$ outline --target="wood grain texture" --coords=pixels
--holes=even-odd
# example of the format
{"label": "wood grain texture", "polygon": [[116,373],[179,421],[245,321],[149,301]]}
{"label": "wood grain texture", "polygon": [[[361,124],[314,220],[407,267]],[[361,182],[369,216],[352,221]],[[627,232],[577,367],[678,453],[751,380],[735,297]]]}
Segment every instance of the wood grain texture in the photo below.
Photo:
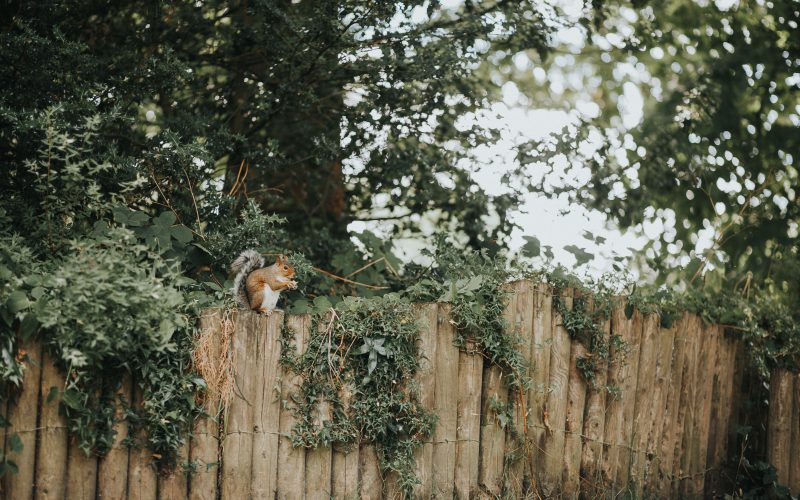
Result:
{"label": "wood grain texture", "polygon": [[673,330],[674,337],[669,382],[665,404],[661,438],[658,453],[651,464],[651,471],[649,484],[650,490],[664,496],[669,496],[671,489],[674,471],[673,469],[675,452],[681,437],[678,427],[678,417],[681,389],[686,359],[686,327],[689,315],[685,314],[675,324]]}
{"label": "wood grain texture", "polygon": [[501,494],[505,453],[505,429],[498,419],[497,412],[493,409],[493,405],[503,408],[507,404],[508,390],[504,384],[502,371],[497,365],[491,366],[487,363],[484,367],[484,372],[482,378],[481,410],[483,419],[480,433],[479,454],[480,458],[479,469],[479,484],[482,489],[492,495],[497,496]]}
{"label": "wood grain texture", "polygon": [[767,460],[776,468],[778,481],[782,484],[789,484],[792,451],[791,446],[791,439],[786,438],[791,435],[793,407],[794,376],[788,371],[781,368],[773,371],[770,380],[769,403],[769,416],[767,438]]}
{"label": "wood grain texture", "polygon": [[[587,358],[588,350],[584,344],[577,340],[572,340],[570,345],[569,364],[569,373],[565,422],[565,435],[562,480],[561,488],[562,494],[568,497],[577,497],[580,491],[581,481],[580,475],[581,455],[583,444],[582,432],[587,390],[588,386],[584,377],[578,367],[579,360]],[[584,307],[587,313],[591,313],[593,305],[591,300],[579,297],[576,291],[574,302],[586,301]]]}
{"label": "wood grain texture", "polygon": [[[418,344],[420,365],[415,378],[419,388],[420,402],[425,409],[435,410],[436,370],[436,354],[438,334],[438,304],[421,304],[416,306],[415,305],[420,329],[420,339]],[[434,445],[429,438],[422,446],[415,451],[416,474],[421,483],[414,488],[414,496],[418,498],[427,498],[431,496],[433,476],[433,453]]]}
{"label": "wood grain texture", "polygon": [[[321,500],[330,498],[332,489],[331,481],[332,467],[332,450],[327,447],[307,449],[305,462],[306,478],[306,499]],[[332,409],[329,400],[322,399],[316,404],[315,411],[312,417],[315,428],[322,429],[332,418]],[[333,318],[327,316],[325,321],[320,321],[317,328],[317,334],[323,334],[327,329],[332,327]]]}
{"label": "wood grain texture", "polygon": [[623,408],[621,442],[620,451],[617,456],[617,461],[614,485],[614,492],[631,492],[630,467],[635,444],[634,437],[634,421],[636,387],[639,374],[639,362],[644,316],[640,311],[634,310],[631,320],[627,320],[628,326],[626,333],[627,337],[623,337],[629,351],[627,362],[626,376],[621,385]]}
{"label": "wood grain texture", "polygon": [[530,347],[530,359],[532,371],[531,378],[531,387],[528,393],[529,433],[528,438],[533,456],[530,466],[530,476],[537,486],[542,481],[541,468],[545,454],[545,440],[550,422],[546,416],[548,395],[550,391],[550,368],[553,333],[553,291],[551,285],[537,284],[535,288],[533,316],[533,336]]}
{"label": "wood grain texture", "polygon": [[683,437],[680,449],[681,453],[678,478],[679,482],[679,490],[674,491],[684,497],[689,496],[693,488],[692,477],[694,457],[693,452],[696,441],[697,420],[701,411],[697,406],[701,391],[699,387],[700,383],[699,378],[703,372],[697,368],[702,359],[702,343],[701,320],[695,316],[691,316],[691,325],[688,329],[689,339],[689,352],[688,363],[689,369],[684,382],[682,399],[685,403],[687,410],[683,420]]}
{"label": "wood grain texture", "polygon": [[221,495],[223,500],[230,499],[247,498],[251,496],[252,471],[251,464],[253,449],[253,419],[256,388],[253,376],[257,347],[259,315],[253,312],[240,310],[236,314],[234,331],[232,341],[232,347],[237,364],[235,368],[235,386],[233,395],[224,418],[224,439],[222,443],[222,452]]}
{"label": "wood grain texture", "polygon": [[[25,372],[21,387],[14,400],[9,404],[8,413],[8,419],[10,426],[6,431],[6,444],[5,448],[9,458],[17,463],[18,474],[6,474],[2,477],[3,489],[9,499],[18,499],[23,500],[33,498],[33,492],[35,477],[36,433],[38,418],[39,393],[42,371],[43,351],[40,343],[30,338],[20,340],[18,346],[18,356],[28,356],[24,362]],[[23,447],[21,451],[17,453],[11,449],[10,443],[14,436],[18,437]]]}
{"label": "wood grain texture", "polygon": [[376,447],[370,444],[361,444],[359,451],[359,465],[360,481],[359,498],[363,500],[380,500],[383,496],[383,483]]}
{"label": "wood grain texture", "polygon": [[107,454],[98,461],[97,482],[97,493],[99,498],[125,498],[127,493],[128,470],[130,449],[122,443],[129,435],[128,423],[124,418],[124,406],[133,404],[133,393],[132,380],[130,374],[125,374],[117,384],[115,399],[115,433],[114,440]]}
{"label": "wood grain texture", "polygon": [[158,475],[158,498],[164,500],[184,500],[188,498],[188,478],[181,464],[187,463],[189,452],[189,439],[178,449],[176,467],[170,471],[164,471]]}
{"label": "wood grain texture", "polygon": [[[190,450],[190,459],[195,469],[189,480],[189,499],[194,500],[216,500],[218,488],[217,477],[220,453],[218,407],[207,402],[205,410],[209,415],[195,421],[192,432]],[[204,333],[209,330],[221,332],[223,327],[222,322],[222,312],[218,309],[209,309],[202,314],[200,322],[200,328]],[[228,346],[222,346],[220,341],[212,346],[211,355],[218,357],[228,350]]]}
{"label": "wood grain texture", "polygon": [[[290,500],[305,498],[305,449],[292,447],[291,433],[296,421],[294,413],[295,407],[294,398],[302,383],[302,375],[288,371],[283,371],[281,383],[280,437],[279,442],[278,481],[278,498]],[[292,333],[292,346],[297,355],[302,355],[306,350],[311,319],[309,315],[294,315],[287,318],[287,326]]]}
{"label": "wood grain texture", "polygon": [[[569,369],[571,345],[569,334],[564,326],[563,318],[555,311],[555,297],[554,303],[552,327],[553,327],[550,364],[549,391],[544,415],[544,422],[546,433],[542,449],[540,462],[541,474],[539,485],[545,496],[551,496],[557,493],[562,477],[564,447],[565,443],[565,426],[567,410],[569,385]],[[561,299],[569,310],[572,305],[572,289],[561,290]]]}
{"label": "wood grain texture", "polygon": [[455,466],[455,454],[457,434],[457,388],[459,349],[453,344],[455,337],[454,327],[450,322],[450,309],[449,305],[440,304],[438,315],[438,334],[435,369],[436,373],[435,386],[435,412],[440,419],[434,431],[432,494],[450,499],[453,495]]}
{"label": "wood grain texture", "polygon": [[88,455],[80,448],[77,439],[73,436],[68,436],[68,454],[66,482],[66,498],[72,500],[94,500],[96,496],[97,479],[98,469],[98,458],[92,454]]}
{"label": "wood grain texture", "polygon": [[[645,458],[643,478],[640,483],[647,494],[657,494],[657,482],[661,460],[661,447],[664,437],[664,422],[667,417],[667,400],[669,396],[673,362],[675,331],[674,324],[669,328],[659,328],[657,335],[657,355],[652,400],[651,422],[648,426],[648,433],[645,443]],[[658,322],[662,321],[658,317]]]}
{"label": "wood grain texture", "polygon": [[[528,406],[527,395],[517,390],[509,390],[509,398],[513,403],[513,420],[509,425],[513,426],[514,431],[506,434],[505,451],[507,458],[505,476],[505,490],[514,497],[520,497],[524,492],[526,481],[526,475],[529,470],[529,462],[532,458],[531,450],[527,442],[527,432]],[[526,364],[529,365],[533,331],[534,288],[532,282],[525,280],[515,282],[510,285],[515,295],[513,299],[514,305],[513,328],[519,335],[519,343],[518,348]]]}
{"label": "wood grain texture", "polygon": [[[128,462],[127,487],[127,499],[132,500],[155,500],[157,496],[157,489],[158,483],[154,458],[151,451],[146,448],[146,436],[142,428],[136,432],[135,440],[138,446],[130,449]],[[136,411],[142,412],[143,398],[143,392],[134,380],[132,402]]]}
{"label": "wood grain texture", "polygon": [[695,315],[688,315],[684,325],[685,343],[682,381],[679,400],[675,436],[674,442],[675,446],[671,491],[674,496],[679,494],[682,479],[688,471],[689,449],[688,443],[691,438],[691,422],[694,418],[694,397],[696,370],[695,366],[698,358],[698,340],[699,336],[696,330],[699,320]]}
{"label": "wood grain texture", "polygon": [[690,476],[686,483],[682,483],[682,487],[686,486],[686,495],[695,498],[702,498],[705,486],[706,467],[713,384],[713,368],[717,363],[717,355],[719,351],[719,328],[714,325],[699,324],[700,350],[697,366],[697,376],[696,380],[697,388],[696,411],[694,424],[694,436],[691,442],[691,458],[689,472]]}
{"label": "wood grain texture", "polygon": [[714,376],[711,403],[711,411],[708,435],[708,449],[706,463],[707,470],[705,486],[705,496],[720,496],[728,490],[727,486],[723,487],[723,483],[721,467],[727,456],[728,428],[732,409],[731,402],[731,395],[733,376],[731,369],[734,362],[734,352],[732,340],[726,336],[724,330],[720,329],[718,347],[717,362],[714,368]]}
{"label": "wood grain texture", "polygon": [[[584,416],[583,431],[585,437],[581,457],[581,490],[583,495],[588,498],[596,498],[604,491],[602,469],[602,464],[604,449],[603,443],[605,430],[605,423],[607,407],[607,388],[609,364],[607,360],[596,360],[597,366],[595,377],[595,383],[587,388],[586,405]],[[606,345],[610,342],[611,322],[610,317],[604,320],[601,324],[602,340]]]}
{"label": "wood grain texture", "polygon": [[457,435],[454,486],[457,497],[468,499],[477,492],[478,480],[480,428],[481,412],[481,397],[483,366],[483,359],[474,342],[468,341],[463,351],[459,355],[459,367],[457,383],[458,396],[457,411]]}
{"label": "wood grain texture", "polygon": [[42,356],[42,370],[39,403],[39,444],[37,448],[37,454],[35,475],[36,479],[35,498],[39,500],[47,500],[65,497],[66,491],[66,477],[68,442],[66,418],[59,411],[60,398],[59,393],[64,388],[64,376],[54,364],[53,360],[45,349]]}
{"label": "wood grain texture", "polygon": [[658,359],[659,355],[658,351],[659,317],[655,314],[643,315],[642,332],[639,351],[639,369],[636,382],[636,388],[633,414],[632,445],[630,468],[630,477],[631,489],[635,498],[641,498],[646,477],[645,467],[647,462],[646,453],[657,402],[655,391]]}
{"label": "wood grain texture", "polygon": [[787,484],[793,495],[800,495],[800,376],[793,374],[793,398],[792,413],[791,434],[790,449],[793,450],[790,459],[789,479]]}
{"label": "wood grain texture", "polygon": [[355,449],[345,450],[334,449],[332,459],[332,494],[334,498],[350,499],[358,497],[359,453],[357,446]]}
{"label": "wood grain texture", "polygon": [[279,376],[281,349],[281,330],[284,318],[282,311],[276,311],[268,318],[260,318],[258,327],[261,332],[257,345],[256,365],[254,374],[256,379],[253,429],[254,433],[251,478],[252,476],[252,497],[256,499],[274,499],[277,492],[277,472],[280,423],[280,385]]}

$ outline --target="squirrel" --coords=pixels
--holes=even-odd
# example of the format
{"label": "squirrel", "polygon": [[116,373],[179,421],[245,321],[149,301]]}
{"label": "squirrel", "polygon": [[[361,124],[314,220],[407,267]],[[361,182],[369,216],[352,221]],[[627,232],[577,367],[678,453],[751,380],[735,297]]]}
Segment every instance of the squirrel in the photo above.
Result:
{"label": "squirrel", "polygon": [[233,292],[241,306],[267,315],[271,315],[276,306],[281,291],[285,289],[297,289],[297,282],[292,279],[296,276],[295,270],[284,255],[279,255],[274,264],[268,267],[264,267],[264,259],[256,250],[245,250],[231,263],[231,269],[237,273],[234,281]]}

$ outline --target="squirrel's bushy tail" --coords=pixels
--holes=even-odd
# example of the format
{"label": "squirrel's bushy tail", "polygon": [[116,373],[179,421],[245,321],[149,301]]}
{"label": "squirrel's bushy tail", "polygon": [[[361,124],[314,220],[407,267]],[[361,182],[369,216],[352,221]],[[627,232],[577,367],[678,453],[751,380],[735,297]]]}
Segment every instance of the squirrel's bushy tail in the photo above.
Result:
{"label": "squirrel's bushy tail", "polygon": [[249,302],[246,290],[246,278],[251,272],[264,266],[264,258],[255,250],[250,249],[242,252],[231,264],[231,268],[236,274],[232,291],[240,305],[245,308],[249,308]]}

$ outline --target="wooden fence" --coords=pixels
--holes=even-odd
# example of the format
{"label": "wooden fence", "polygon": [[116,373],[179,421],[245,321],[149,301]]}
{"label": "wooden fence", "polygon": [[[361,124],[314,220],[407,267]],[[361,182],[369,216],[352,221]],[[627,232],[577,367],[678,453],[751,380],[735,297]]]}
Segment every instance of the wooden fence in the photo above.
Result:
{"label": "wooden fence", "polygon": [[[718,467],[732,450],[743,361],[740,345],[725,336],[719,326],[705,325],[697,316],[686,314],[669,328],[661,328],[658,316],[635,311],[629,319],[621,303],[603,326],[604,335],[620,335],[627,345],[624,360],[600,367],[595,385],[588,385],[576,366],[587,350],[580,343],[571,341],[554,306],[550,287],[523,281],[511,283],[514,293],[505,314],[521,335],[523,356],[530,362],[533,387],[515,404],[516,414],[506,430],[491,407],[511,398],[501,371],[478,355],[453,346],[454,333],[446,304],[417,305],[421,329],[419,382],[422,403],[440,417],[433,437],[417,451],[418,498],[491,497],[505,492],[516,499],[535,492],[544,497],[608,497],[618,495],[686,498],[708,496],[722,488]],[[295,420],[290,401],[301,381],[296,374],[283,373],[279,365],[282,313],[268,318],[241,311],[236,317],[232,345],[235,361],[237,391],[221,424],[209,418],[198,422],[180,460],[197,464],[194,474],[157,475],[150,452],[123,447],[127,429],[120,428],[110,454],[100,460],[84,456],[68,433],[56,401],[47,401],[51,386],[63,387],[63,376],[53,367],[39,344],[24,340],[22,348],[41,363],[31,364],[18,399],[6,410],[11,426],[5,433],[5,450],[9,451],[14,434],[22,440],[23,452],[14,456],[20,473],[4,475],[2,486],[6,498],[198,499],[279,498],[400,498],[395,478],[381,473],[375,448],[367,442],[352,450],[293,448],[289,436]],[[302,315],[285,318],[300,353],[308,345],[310,317]],[[799,434],[780,426],[771,428],[775,441],[798,451]],[[787,382],[780,390],[798,395],[780,414],[791,415],[797,429],[800,384]],[[210,310],[201,321],[204,329],[220,329],[220,312]],[[119,390],[135,404],[141,404],[141,396],[127,381]],[[788,459],[786,471],[798,472],[800,460]],[[324,405],[316,417],[320,421],[331,417]],[[617,397],[604,389],[607,384],[622,389]],[[566,292],[563,298],[569,305],[573,299]],[[774,392],[779,401],[792,401]]]}
{"label": "wooden fence", "polygon": [[800,375],[792,374],[784,370],[777,370],[772,375],[770,382],[769,417],[767,437],[767,460],[776,468],[779,482],[789,487],[794,495],[800,495]]}

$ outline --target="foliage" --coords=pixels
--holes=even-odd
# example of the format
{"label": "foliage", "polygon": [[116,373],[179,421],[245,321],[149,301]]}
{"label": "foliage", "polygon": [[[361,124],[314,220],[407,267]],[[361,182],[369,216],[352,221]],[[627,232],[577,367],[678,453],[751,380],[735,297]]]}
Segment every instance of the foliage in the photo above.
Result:
{"label": "foliage", "polygon": [[[420,405],[413,377],[419,367],[417,348],[419,330],[411,303],[394,293],[378,298],[363,298],[347,297],[334,308],[312,315],[311,334],[306,351],[300,355],[292,349],[292,330],[284,330],[282,357],[283,365],[304,376],[299,394],[294,395],[298,422],[293,430],[293,444],[306,447],[333,446],[353,447],[364,441],[377,444],[382,471],[397,471],[400,485],[407,493],[415,483],[413,451],[432,433],[435,416]],[[327,420],[321,409],[322,404],[332,405],[331,417]]]}
{"label": "foliage", "polygon": [[[586,115],[552,141],[528,145],[519,152],[521,161],[538,170],[544,182],[530,186],[533,191],[552,197],[561,196],[604,212],[612,222],[647,234],[648,243],[638,257],[640,267],[652,269],[655,283],[681,287],[701,285],[723,293],[745,282],[763,293],[782,296],[789,306],[797,309],[799,273],[797,238],[800,215],[796,195],[798,168],[798,96],[797,67],[800,54],[800,12],[792,2],[697,2],[689,0],[674,0],[663,2],[601,2],[593,5],[594,22],[583,30],[587,45],[565,44],[566,55],[546,67],[548,78],[563,81],[566,102],[596,105],[596,115]],[[641,123],[636,122],[633,102],[640,93],[643,99]],[[559,182],[573,177],[584,179],[578,184]]]}
{"label": "foliage", "polygon": [[504,260],[493,257],[484,252],[462,251],[450,244],[444,235],[440,235],[434,252],[425,253],[434,263],[427,269],[409,269],[409,277],[414,284],[403,293],[413,300],[449,303],[456,333],[456,344],[463,349],[470,342],[490,362],[499,366],[507,373],[509,386],[523,392],[529,384],[526,364],[518,348],[520,340],[518,335],[502,316],[512,292],[502,288],[510,279],[512,275]]}

